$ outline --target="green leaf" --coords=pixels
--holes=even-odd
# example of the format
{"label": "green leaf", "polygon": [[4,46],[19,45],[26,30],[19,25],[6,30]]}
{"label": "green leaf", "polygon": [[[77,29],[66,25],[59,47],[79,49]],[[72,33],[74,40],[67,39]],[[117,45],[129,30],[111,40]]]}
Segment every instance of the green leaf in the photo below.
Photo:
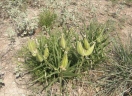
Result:
{"label": "green leaf", "polygon": [[58,70],[58,68],[57,68],[52,64],[50,64],[46,59],[45,62],[46,63],[51,67],[49,68],[53,68],[54,70]]}
{"label": "green leaf", "polygon": [[64,78],[65,77],[75,77],[79,75],[71,72],[65,71],[66,72],[62,72]]}
{"label": "green leaf", "polygon": [[56,72],[53,72],[47,76],[45,76],[45,74],[40,77],[36,79],[32,82],[30,83],[34,83],[38,81],[43,78],[48,78],[52,76],[53,75],[58,73],[58,71],[54,71]]}

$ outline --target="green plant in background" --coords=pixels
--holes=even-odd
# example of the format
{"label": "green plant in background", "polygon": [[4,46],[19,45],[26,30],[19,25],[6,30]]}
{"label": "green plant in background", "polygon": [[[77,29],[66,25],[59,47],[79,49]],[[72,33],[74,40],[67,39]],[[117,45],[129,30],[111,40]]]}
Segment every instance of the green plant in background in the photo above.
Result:
{"label": "green plant in background", "polygon": [[42,27],[50,28],[54,22],[56,20],[57,16],[54,12],[47,10],[45,10],[39,14],[39,26]]}
{"label": "green plant in background", "polygon": [[14,20],[15,27],[16,25],[17,36],[21,36],[22,37],[32,35],[34,34],[34,30],[38,27],[37,22],[38,22],[37,18],[29,19],[27,18],[27,14],[28,13],[20,12],[19,16],[18,16],[12,20]]}
{"label": "green plant in background", "polygon": [[111,0],[113,4],[115,4],[120,0]]}
{"label": "green plant in background", "polygon": [[121,2],[129,6],[131,6],[132,4],[132,0],[111,0],[109,1],[113,1],[112,2],[114,5],[120,2]]}
{"label": "green plant in background", "polygon": [[25,3],[26,3],[25,0],[3,0],[0,6],[2,15],[3,15],[3,18],[10,18],[8,17],[13,18],[14,18],[19,15],[20,10],[21,12],[25,12],[26,11],[26,7],[27,7]]}
{"label": "green plant in background", "polygon": [[7,31],[8,36],[11,41],[11,42],[15,42],[14,36],[16,35],[16,34],[12,27],[8,27],[10,28],[7,28],[6,33]]}
{"label": "green plant in background", "polygon": [[131,34],[132,33],[128,34],[128,37],[126,41],[123,41],[127,44],[123,44],[121,39],[118,35],[116,40],[116,37],[114,41],[113,42],[114,48],[114,52],[115,56],[119,59],[115,59],[117,60],[117,63],[118,61],[120,65],[131,65],[132,63],[132,38]]}
{"label": "green plant in background", "polygon": [[132,94],[132,38],[131,34],[128,35],[128,39],[127,40],[122,42],[121,38],[118,35],[112,38],[113,40],[112,39],[113,50],[111,47],[112,51],[111,49],[113,55],[108,57],[112,58],[110,60],[111,64],[112,65],[107,68],[107,70],[106,75],[101,80],[106,83],[102,83],[101,85],[103,88],[103,90],[98,93],[103,96],[105,95],[110,96],[114,96],[118,94],[120,96],[131,96]]}
{"label": "green plant in background", "polygon": [[[26,8],[26,0],[4,0],[6,1],[2,1],[2,3],[0,5],[1,10],[0,14],[1,12],[1,17],[4,18],[10,18],[11,22],[13,23],[13,27],[15,28],[13,35],[17,35],[16,34],[19,36],[23,36],[21,37],[31,35],[34,33],[34,29],[36,29],[38,25],[37,26],[38,22],[36,18],[30,19],[27,18],[28,16]],[[11,32],[7,33],[11,35]]]}
{"label": "green plant in background", "polygon": [[132,6],[132,0],[125,0],[125,4],[129,6]]}

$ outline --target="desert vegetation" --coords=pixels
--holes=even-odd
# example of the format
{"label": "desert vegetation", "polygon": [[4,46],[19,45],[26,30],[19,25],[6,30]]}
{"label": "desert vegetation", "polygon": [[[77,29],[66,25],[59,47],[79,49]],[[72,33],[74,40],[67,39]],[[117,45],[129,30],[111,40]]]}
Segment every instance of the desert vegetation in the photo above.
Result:
{"label": "desert vegetation", "polygon": [[[6,93],[6,89],[14,90],[23,91],[18,94],[16,93],[12,96],[131,96],[132,94],[132,34],[131,30],[132,24],[132,14],[131,10],[132,0],[92,0],[94,1],[86,0],[78,1],[72,0],[74,1],[66,0],[68,1],[52,0],[2,0],[0,2],[1,32],[1,41],[0,68],[0,96],[8,96],[12,94],[7,92]],[[124,29],[126,31],[123,33]],[[14,83],[7,83],[12,82]]]}

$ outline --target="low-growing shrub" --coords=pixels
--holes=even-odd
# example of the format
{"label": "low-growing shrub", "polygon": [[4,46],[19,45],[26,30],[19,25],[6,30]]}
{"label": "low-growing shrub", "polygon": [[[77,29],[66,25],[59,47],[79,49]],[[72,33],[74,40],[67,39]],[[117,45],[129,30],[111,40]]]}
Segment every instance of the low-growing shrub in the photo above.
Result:
{"label": "low-growing shrub", "polygon": [[[27,10],[26,9],[27,5],[26,0],[5,0],[1,2],[0,3],[0,17],[4,19],[10,18],[8,19],[10,19],[10,23],[13,24],[14,30],[15,28],[13,35],[22,36],[22,37],[24,36],[33,35],[34,31],[38,26],[38,22],[36,18],[31,19],[27,18],[28,16]],[[10,32],[7,34],[11,34]]]}
{"label": "low-growing shrub", "polygon": [[[70,78],[78,75],[80,74],[76,74],[77,68],[76,70],[77,65],[78,67],[79,61],[77,61],[76,62],[77,57],[72,52],[72,46],[71,42],[67,42],[71,39],[65,40],[65,35],[60,36],[60,33],[54,33],[56,34],[52,34],[50,37],[42,36],[40,37],[35,40],[30,40],[28,41],[28,45],[26,54],[23,54],[26,56],[25,61],[25,63],[29,69],[29,70],[33,75],[35,77],[33,82],[39,81],[40,82],[48,82],[47,86],[52,85],[54,82],[59,81],[62,83],[62,81],[66,80],[66,78]],[[74,60],[75,60],[75,61],[71,61]],[[72,64],[70,63],[72,62]],[[62,38],[59,38],[60,37]]]}
{"label": "low-growing shrub", "polygon": [[121,2],[123,4],[125,4],[129,6],[132,6],[132,0],[111,0],[109,1],[113,1],[112,2],[114,5]]}
{"label": "low-growing shrub", "polygon": [[55,20],[56,20],[57,16],[55,13],[49,10],[45,10],[39,14],[39,25],[40,27],[44,27],[48,28],[51,27]]}
{"label": "low-growing shrub", "polygon": [[110,30],[109,27],[108,23],[104,24],[101,24],[97,22],[93,21],[92,21],[88,27],[84,29],[84,32],[82,33],[90,43],[90,45],[93,41],[96,42],[94,51],[93,52],[87,59],[86,61],[87,63],[85,64],[89,64],[89,68],[93,69],[102,63],[107,59],[106,56],[106,55],[108,51],[108,49],[106,49],[107,45],[111,42],[107,39],[109,38],[108,36],[109,30],[111,31],[111,27]]}
{"label": "low-growing shrub", "polygon": [[38,22],[37,18],[29,19],[27,17],[27,13],[23,13],[25,12],[22,13],[22,11],[19,15],[21,15],[13,19],[15,23],[16,30],[17,36],[21,36],[21,37],[33,35],[35,33],[34,30],[38,27],[37,22]]}
{"label": "low-growing shrub", "polygon": [[[94,29],[90,26],[94,26],[94,24],[89,25],[93,30],[89,29],[85,30],[85,36],[80,36],[76,34],[73,30],[63,30],[63,32],[51,32],[53,33],[48,35],[50,36],[41,36],[39,37],[35,40],[29,40],[27,46],[23,48],[22,55],[24,59],[25,57],[25,62],[26,67],[33,76],[34,77],[32,83],[38,82],[45,83],[46,88],[59,81],[60,83],[60,88],[62,88],[65,84],[68,79],[71,79],[75,77],[81,77],[84,72],[88,72],[89,69],[93,69],[96,64],[98,63],[102,63],[105,59],[105,55],[104,50],[107,45],[108,45],[107,39],[105,32],[105,27],[98,26]],[[81,38],[83,39],[78,39]]]}

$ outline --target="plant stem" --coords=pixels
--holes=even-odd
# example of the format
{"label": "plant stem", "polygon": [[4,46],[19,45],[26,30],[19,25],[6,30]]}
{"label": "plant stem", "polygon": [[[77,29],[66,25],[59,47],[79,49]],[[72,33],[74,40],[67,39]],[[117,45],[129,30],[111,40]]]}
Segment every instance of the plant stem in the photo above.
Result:
{"label": "plant stem", "polygon": [[59,77],[60,83],[60,91],[62,94],[62,70],[60,68],[60,79]]}
{"label": "plant stem", "polygon": [[82,66],[83,66],[84,60],[84,56],[82,56],[81,59],[81,63],[79,67],[79,72],[78,72],[79,74]]}

